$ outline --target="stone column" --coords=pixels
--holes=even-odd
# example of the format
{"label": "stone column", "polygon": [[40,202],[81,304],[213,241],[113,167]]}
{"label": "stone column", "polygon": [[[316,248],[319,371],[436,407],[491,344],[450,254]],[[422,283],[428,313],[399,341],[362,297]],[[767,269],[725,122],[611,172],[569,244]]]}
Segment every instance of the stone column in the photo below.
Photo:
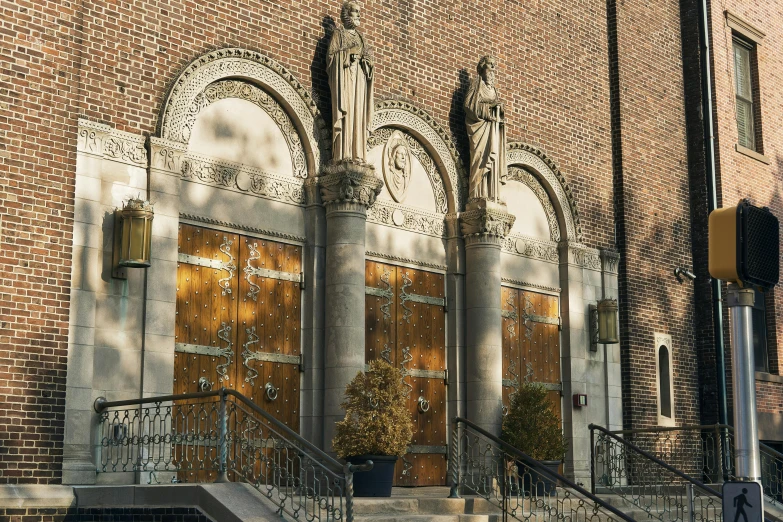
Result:
{"label": "stone column", "polygon": [[[622,430],[622,395],[620,349],[620,344],[603,344],[604,351],[606,383],[607,388],[606,393],[606,425],[609,430]],[[600,254],[602,263],[602,277],[603,299],[618,299],[619,293],[618,273],[619,259],[619,254],[613,250],[602,249]]]}
{"label": "stone column", "polygon": [[302,311],[302,351],[305,361],[304,380],[302,386],[302,402],[300,407],[302,412],[301,435],[317,446],[322,447],[323,439],[323,407],[324,371],[324,301],[326,229],[325,210],[322,204],[316,177],[308,179],[305,183],[306,204],[305,217],[304,277],[305,281],[304,304]]}
{"label": "stone column", "polygon": [[510,231],[516,217],[508,213],[505,205],[481,199],[469,203],[461,217],[461,230],[465,239],[466,331],[466,377],[467,397],[466,414],[469,419],[491,433],[499,436],[502,420],[502,329],[501,306],[501,242]]}
{"label": "stone column", "polygon": [[340,406],[346,386],[358,372],[364,371],[365,359],[365,255],[366,211],[373,204],[383,185],[383,181],[376,176],[372,166],[358,160],[344,160],[326,167],[319,178],[321,197],[326,209],[326,252],[324,296],[325,300],[324,329],[324,449],[331,451],[335,422],[344,418],[344,412]]}

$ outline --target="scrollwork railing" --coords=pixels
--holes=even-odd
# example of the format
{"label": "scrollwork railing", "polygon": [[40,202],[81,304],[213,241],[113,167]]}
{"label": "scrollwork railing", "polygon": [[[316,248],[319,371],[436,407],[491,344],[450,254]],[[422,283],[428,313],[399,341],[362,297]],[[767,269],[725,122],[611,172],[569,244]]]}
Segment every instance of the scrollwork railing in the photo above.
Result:
{"label": "scrollwork railing", "polygon": [[510,519],[528,522],[544,520],[559,521],[631,521],[635,520],[589,492],[585,489],[484,430],[466,419],[456,418],[452,424],[451,456],[449,464],[452,484],[450,498],[459,498],[459,494],[478,495],[501,510],[503,521]]}
{"label": "scrollwork railing", "polygon": [[236,391],[223,388],[215,391],[108,402],[99,397],[94,406],[99,415],[97,453],[99,457],[98,472],[134,472],[149,473],[149,483],[175,482],[242,481],[249,483],[278,507],[278,513],[285,513],[295,518],[310,521],[353,521],[353,473],[373,468],[370,460],[362,466],[344,465],[330,457]]}
{"label": "scrollwork railing", "polygon": [[[734,465],[734,440],[733,427],[726,425],[708,425],[673,427],[659,427],[631,430],[624,430],[607,432],[637,447],[687,475],[707,483],[717,483],[736,480]],[[763,492],[767,503],[779,506],[783,503],[783,454],[762,443],[760,447]],[[595,469],[593,479],[599,487],[617,481],[615,469],[623,468],[618,456],[603,456],[607,448],[594,444],[593,448]],[[632,480],[650,480],[640,475],[641,471],[628,470],[622,472],[630,474]]]}

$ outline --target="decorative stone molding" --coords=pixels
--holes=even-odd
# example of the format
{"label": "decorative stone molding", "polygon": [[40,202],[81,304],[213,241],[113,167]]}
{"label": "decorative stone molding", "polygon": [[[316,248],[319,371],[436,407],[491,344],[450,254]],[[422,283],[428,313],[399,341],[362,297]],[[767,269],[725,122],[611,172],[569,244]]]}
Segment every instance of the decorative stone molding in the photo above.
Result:
{"label": "decorative stone molding", "polygon": [[78,119],[78,127],[77,152],[99,156],[103,156],[103,152],[102,145],[104,140],[112,131],[112,127],[102,124],[83,119]]}
{"label": "decorative stone molding", "polygon": [[147,151],[145,146],[146,140],[144,136],[116,130],[107,125],[81,119],[78,123],[78,130],[77,151],[136,166],[147,168]]}
{"label": "decorative stone molding", "polygon": [[300,135],[306,136],[304,146],[312,164],[308,164],[308,171],[315,172],[328,156],[330,147],[329,130],[320,114],[310,93],[296,79],[292,73],[270,58],[253,51],[236,48],[227,48],[210,52],[197,58],[188,65],[174,83],[166,99],[159,122],[158,134],[163,138],[187,144],[190,130],[187,126],[190,111],[197,97],[202,94],[209,85],[220,80],[239,77],[258,85],[284,107]]}
{"label": "decorative stone molding", "polygon": [[576,242],[564,241],[559,244],[559,248],[567,250],[567,257],[562,255],[561,259],[567,259],[568,263],[582,268],[599,271],[602,269],[602,263],[600,253],[597,249],[593,249]]}
{"label": "decorative stone molding", "polygon": [[239,230],[247,232],[272,239],[279,239],[300,244],[304,244],[307,238],[303,237],[259,228],[219,220],[198,215],[186,213],[179,213],[179,219],[221,227],[232,230]]}
{"label": "decorative stone molding", "polygon": [[557,287],[551,287],[544,285],[540,285],[535,283],[531,283],[526,281],[503,277],[501,282],[517,286],[523,288],[529,288],[535,290],[540,290],[546,292],[558,294],[561,292],[561,288]]}
{"label": "decorative stone molding", "polygon": [[[406,132],[399,133],[403,136],[410,152],[417,158],[427,174],[431,184],[435,198],[435,202],[437,211],[443,214],[448,213],[448,203],[446,190],[441,176],[434,162],[428,153],[420,143],[412,136]],[[376,130],[372,132],[367,142],[368,153],[373,147],[385,145],[396,129],[385,127]]]}
{"label": "decorative stone molding", "polygon": [[566,238],[562,238],[562,231],[560,239],[581,242],[583,237],[579,215],[572,191],[565,178],[555,163],[539,149],[530,145],[519,142],[508,143],[507,156],[508,167],[515,166],[529,167],[536,171],[544,183],[554,195],[563,213],[563,217],[566,227]]}
{"label": "decorative stone molding", "polygon": [[500,243],[509,233],[516,218],[507,212],[505,206],[481,199],[468,203],[468,209],[460,215],[461,231],[467,242],[469,238],[471,243],[479,241],[490,241]]}
{"label": "decorative stone molding", "polygon": [[501,246],[503,251],[511,254],[538,260],[541,260],[553,263],[557,263],[559,259],[558,243],[551,241],[546,241],[535,238],[528,237],[520,234],[513,234],[503,239]]}
{"label": "decorative stone molding", "polygon": [[383,186],[383,180],[377,178],[373,166],[360,161],[347,159],[325,166],[319,179],[321,197],[326,207],[339,203],[351,203],[367,208],[373,205]]}
{"label": "decorative stone molding", "polygon": [[195,154],[189,152],[182,163],[181,179],[185,180],[245,193],[290,204],[302,205],[306,203],[302,179],[299,179],[267,173],[259,169]]}
{"label": "decorative stone molding", "polygon": [[550,240],[556,242],[560,242],[560,229],[556,212],[546,191],[532,173],[520,167],[508,167],[508,181],[516,181],[521,183],[528,187],[536,196],[541,204],[546,216],[548,222],[550,234]]}
{"label": "decorative stone molding", "polygon": [[266,112],[279,128],[286,142],[292,159],[293,173],[295,177],[308,178],[307,166],[304,149],[298,133],[287,113],[273,97],[255,85],[244,81],[234,80],[221,80],[208,85],[193,101],[184,124],[183,135],[188,141],[199,113],[215,102],[229,98],[241,99],[254,104]]}
{"label": "decorative stone molding", "polygon": [[619,253],[613,250],[607,249],[600,249],[600,255],[602,263],[602,271],[606,273],[617,274],[618,270],[620,257]]}
{"label": "decorative stone molding", "polygon": [[374,205],[369,208],[367,214],[367,221],[412,231],[441,238],[444,234],[444,215],[440,214],[424,212],[413,208],[388,202],[378,201]]}
{"label": "decorative stone molding", "polygon": [[186,147],[180,143],[155,137],[149,137],[150,163],[150,168],[167,171],[173,173],[180,174],[183,166],[183,161],[186,151]]}
{"label": "decorative stone molding", "polygon": [[443,271],[447,271],[447,266],[428,262],[401,257],[389,254],[371,251],[366,251],[365,256],[388,260],[396,263],[400,263],[424,267]]}
{"label": "decorative stone molding", "polygon": [[371,130],[387,127],[401,128],[412,134],[415,138],[423,143],[425,148],[431,153],[445,184],[448,204],[448,211],[453,212],[462,209],[466,199],[466,174],[460,158],[448,132],[442,127],[425,111],[408,102],[397,100],[384,100],[376,102],[374,115],[371,126]]}

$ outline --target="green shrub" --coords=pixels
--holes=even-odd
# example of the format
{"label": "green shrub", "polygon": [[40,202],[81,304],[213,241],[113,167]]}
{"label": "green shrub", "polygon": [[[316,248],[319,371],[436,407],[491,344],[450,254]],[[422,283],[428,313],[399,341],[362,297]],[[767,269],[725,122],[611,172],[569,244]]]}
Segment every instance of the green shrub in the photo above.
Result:
{"label": "green shrub", "polygon": [[361,455],[382,455],[403,457],[412,438],[412,425],[411,416],[408,406],[408,399],[400,370],[383,360],[373,360],[367,373],[358,373],[347,387],[344,401],[341,405],[346,411],[345,419],[336,423],[336,434],[333,440],[333,447],[340,458]]}
{"label": "green shrub", "polygon": [[501,439],[537,460],[561,461],[567,450],[567,442],[564,438],[558,417],[547,398],[548,391],[541,384],[523,382],[512,396],[509,411],[503,420]]}

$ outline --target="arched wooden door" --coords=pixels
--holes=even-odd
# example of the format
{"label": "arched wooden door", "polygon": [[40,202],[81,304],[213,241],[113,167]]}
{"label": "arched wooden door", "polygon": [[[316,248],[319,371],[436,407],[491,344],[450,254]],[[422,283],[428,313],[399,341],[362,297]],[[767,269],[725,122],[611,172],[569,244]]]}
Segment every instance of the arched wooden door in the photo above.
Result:
{"label": "arched wooden door", "polygon": [[[299,409],[301,354],[300,343],[301,247],[182,223],[179,228],[179,243],[176,310],[174,394],[189,393],[226,387],[239,391],[277,419],[296,431],[299,431]],[[215,473],[195,470],[180,473],[180,481],[208,480]],[[205,455],[187,455],[188,459],[205,459],[212,449],[204,448]],[[194,419],[181,419],[184,426]],[[190,433],[194,428],[182,428]]]}
{"label": "arched wooden door", "polygon": [[503,359],[503,412],[507,411],[510,396],[521,381],[540,383],[549,390],[549,399],[562,422],[561,400],[562,388],[560,365],[560,323],[558,297],[504,286],[501,291],[503,335],[502,347]]}
{"label": "arched wooden door", "polygon": [[447,469],[446,367],[445,328],[445,276],[441,274],[373,261],[366,261],[366,361],[382,358],[403,370],[403,381],[409,390],[408,403],[414,428],[408,454],[398,462],[395,472],[395,486],[445,485]]}

